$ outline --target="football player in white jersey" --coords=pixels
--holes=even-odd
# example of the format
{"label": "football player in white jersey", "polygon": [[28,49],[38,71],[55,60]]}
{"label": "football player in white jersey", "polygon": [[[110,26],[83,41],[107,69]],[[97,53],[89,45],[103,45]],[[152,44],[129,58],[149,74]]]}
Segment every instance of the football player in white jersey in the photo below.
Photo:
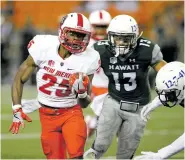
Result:
{"label": "football player in white jersey", "polygon": [[[96,128],[97,124],[97,118],[100,114],[104,99],[107,94],[108,90],[108,79],[104,72],[102,68],[100,68],[94,75],[92,82],[92,93],[91,97],[93,100],[90,106],[96,115],[96,116],[93,117],[89,115],[86,116],[87,130],[88,137],[90,137],[94,132]],[[107,11],[103,10],[97,10],[92,12],[91,12],[89,16],[89,20],[91,25],[92,36],[91,37],[90,44],[88,45],[92,45],[99,40],[103,40],[107,38],[107,28],[111,20],[112,19],[110,14]]]}
{"label": "football player in white jersey", "polygon": [[[184,63],[179,62],[175,61],[176,62],[171,62],[167,64],[163,67],[161,68],[156,77],[156,91],[158,95],[153,101],[144,107],[143,108],[141,112],[141,118],[145,121],[147,121],[151,112],[152,111],[159,107],[163,105],[171,108],[172,107],[178,104],[184,107],[184,102],[185,94],[184,96],[185,84],[185,67]],[[158,151],[157,153],[153,152],[141,152],[143,155],[135,157],[135,160],[157,159],[166,159],[183,150],[184,148],[184,141],[185,135],[183,134],[172,143],[159,150]]]}
{"label": "football player in white jersey", "polygon": [[[103,102],[104,99],[107,94],[108,90],[108,79],[104,72],[102,68],[100,68],[94,75],[93,79],[92,80],[92,92],[91,97],[93,100],[90,106],[96,115],[96,116],[93,117],[89,115],[88,114],[85,118],[87,125],[87,136],[90,137],[94,132],[97,125],[97,118],[100,114],[102,108]],[[107,38],[106,30],[111,20],[111,16],[107,11],[103,10],[95,10],[97,11],[93,11],[89,16],[89,20],[91,25],[91,33],[92,31],[91,38],[89,44],[89,46],[91,46],[96,42],[99,40],[102,40]],[[28,100],[23,99],[22,102],[22,108],[24,113],[29,113],[33,112],[39,108],[41,107],[36,99]],[[61,16],[60,19],[61,21]]]}
{"label": "football player in white jersey", "polygon": [[12,87],[13,115],[13,122],[9,130],[14,134],[17,134],[21,124],[24,128],[24,119],[31,121],[27,115],[23,112],[21,102],[23,86],[36,67],[37,69],[37,86],[38,94],[37,99],[40,106],[39,111],[42,130],[41,139],[43,151],[48,159],[66,159],[66,150],[67,150],[69,157],[78,159],[83,158],[84,147],[87,135],[86,126],[83,115],[82,108],[87,107],[90,102],[90,82],[92,79],[93,75],[97,70],[99,68],[100,58],[98,53],[90,47],[86,47],[88,46],[91,34],[89,21],[85,16],[79,13],[70,13],[63,17],[59,27],[59,36],[45,35],[38,35],[33,38],[28,45],[28,50],[30,54],[20,67],[15,77]]}

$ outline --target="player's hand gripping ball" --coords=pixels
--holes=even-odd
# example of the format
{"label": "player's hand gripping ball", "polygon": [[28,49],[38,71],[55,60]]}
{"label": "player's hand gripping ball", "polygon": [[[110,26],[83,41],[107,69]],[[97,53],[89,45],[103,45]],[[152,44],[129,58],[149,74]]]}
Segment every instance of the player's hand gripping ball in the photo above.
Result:
{"label": "player's hand gripping ball", "polygon": [[87,92],[89,83],[90,83],[89,77],[84,73],[80,72],[79,72],[72,74],[69,78],[69,84],[71,88],[75,90],[78,94],[82,94],[86,92]]}

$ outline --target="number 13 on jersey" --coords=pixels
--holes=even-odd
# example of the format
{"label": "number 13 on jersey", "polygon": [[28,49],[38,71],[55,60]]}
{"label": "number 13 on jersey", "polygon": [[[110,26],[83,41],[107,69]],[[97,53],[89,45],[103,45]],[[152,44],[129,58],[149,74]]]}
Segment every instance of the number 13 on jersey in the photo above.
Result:
{"label": "number 13 on jersey", "polygon": [[123,73],[123,75],[120,74],[115,72],[112,72],[113,78],[115,82],[115,86],[116,90],[120,91],[121,89],[119,79],[122,79],[129,78],[129,79],[128,83],[125,83],[124,85],[124,89],[127,91],[131,91],[135,89],[136,89],[137,86],[136,81],[136,72]]}

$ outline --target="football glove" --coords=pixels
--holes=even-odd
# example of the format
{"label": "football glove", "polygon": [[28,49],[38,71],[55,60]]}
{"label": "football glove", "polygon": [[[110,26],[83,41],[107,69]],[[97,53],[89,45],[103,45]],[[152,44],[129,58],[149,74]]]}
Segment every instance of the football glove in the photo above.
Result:
{"label": "football glove", "polygon": [[69,79],[69,83],[72,88],[78,93],[78,97],[81,98],[85,98],[87,96],[87,92],[89,83],[89,79],[88,76],[83,73],[75,73],[71,75]]}
{"label": "football glove", "polygon": [[138,156],[135,157],[134,160],[162,160],[163,158],[158,154],[160,153],[150,152],[141,152],[142,155]]}
{"label": "football glove", "polygon": [[[23,129],[25,126],[24,121],[22,120],[26,120],[28,122],[32,122],[32,120],[24,113],[23,112],[20,104],[19,107],[19,108],[13,110],[13,121],[9,129],[10,132],[11,130],[12,134],[17,134],[19,131],[20,125],[21,125]],[[14,105],[17,106],[19,105]]]}

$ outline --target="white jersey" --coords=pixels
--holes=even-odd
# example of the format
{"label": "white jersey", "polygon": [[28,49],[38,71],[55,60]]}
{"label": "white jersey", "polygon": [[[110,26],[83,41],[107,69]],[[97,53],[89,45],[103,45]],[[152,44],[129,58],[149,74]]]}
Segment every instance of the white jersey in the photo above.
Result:
{"label": "white jersey", "polygon": [[98,42],[97,41],[91,38],[88,46],[92,47],[94,43]]}
{"label": "white jersey", "polygon": [[65,59],[61,58],[58,53],[58,49],[60,44],[57,36],[47,35],[38,35],[33,38],[32,44],[28,50],[38,68],[37,74],[36,78],[37,82],[38,97],[37,98],[40,103],[50,106],[55,107],[70,107],[76,105],[77,101],[76,94],[72,92],[69,86],[69,78],[71,74],[78,72],[82,72],[88,75],[94,74],[99,67],[99,62],[100,58],[98,52],[91,48],[92,47],[87,47],[86,51],[78,54],[73,54],[69,57]]}
{"label": "white jersey", "polygon": [[[92,80],[92,86],[94,86],[98,88],[108,88],[108,78],[105,74],[102,68],[100,68],[94,75],[94,76]],[[93,46],[93,44],[97,42],[97,41],[91,38],[90,41],[89,46]]]}
{"label": "white jersey", "polygon": [[108,81],[109,83],[108,78],[105,74],[102,68],[100,66],[100,69],[95,73],[93,78],[92,81],[92,86],[94,86],[98,88],[108,88]]}

